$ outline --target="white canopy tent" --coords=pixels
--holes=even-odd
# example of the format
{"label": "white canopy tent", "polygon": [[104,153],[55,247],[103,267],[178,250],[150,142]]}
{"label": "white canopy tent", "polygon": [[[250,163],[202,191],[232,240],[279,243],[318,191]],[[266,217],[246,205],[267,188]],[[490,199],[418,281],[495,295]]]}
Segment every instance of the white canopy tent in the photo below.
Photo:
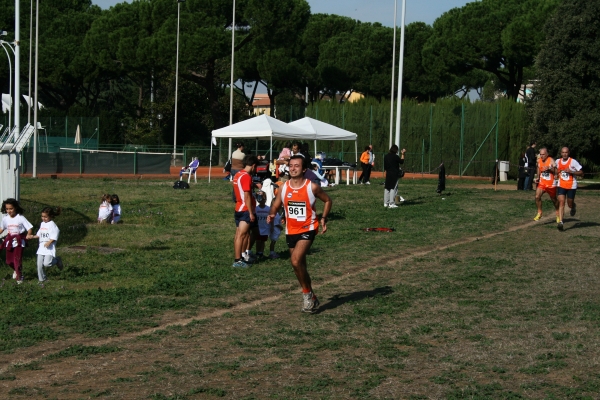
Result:
{"label": "white canopy tent", "polygon": [[316,135],[314,142],[314,152],[317,153],[317,140],[351,140],[355,142],[355,162],[358,163],[357,138],[357,134],[337,127],[333,125],[316,120],[309,117],[306,117],[287,124],[308,131]]}
{"label": "white canopy tent", "polygon": [[273,139],[290,140],[306,140],[310,139],[315,140],[316,134],[288,124],[266,115],[262,115],[219,129],[212,131],[209,174],[209,183],[210,181],[212,166],[212,150],[213,146],[216,142],[216,138],[262,139],[269,140],[271,144],[270,157],[272,160],[272,145]]}

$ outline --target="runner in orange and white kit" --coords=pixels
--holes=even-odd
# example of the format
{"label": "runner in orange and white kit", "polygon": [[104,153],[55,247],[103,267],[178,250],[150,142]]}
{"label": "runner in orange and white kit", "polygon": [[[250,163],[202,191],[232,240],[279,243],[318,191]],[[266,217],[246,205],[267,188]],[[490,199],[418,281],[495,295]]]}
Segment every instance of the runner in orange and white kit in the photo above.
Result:
{"label": "runner in orange and white kit", "polygon": [[232,267],[237,268],[247,268],[250,266],[243,257],[244,249],[249,248],[250,238],[250,232],[252,228],[257,227],[257,222],[255,214],[256,201],[252,194],[252,180],[251,176],[255,170],[258,161],[256,157],[252,155],[246,155],[243,159],[243,169],[236,173],[232,180],[234,194],[236,199],[236,204],[234,213],[234,217],[236,225],[236,232],[234,240],[234,262]]}
{"label": "runner in orange and white kit", "polygon": [[561,158],[556,162],[556,166],[558,178],[558,191],[559,213],[558,230],[562,231],[564,230],[563,219],[564,214],[565,198],[570,209],[570,215],[575,217],[576,211],[576,205],[574,202],[577,186],[577,177],[583,176],[582,166],[574,159],[569,157],[570,153],[568,147],[563,147],[561,150]]}
{"label": "runner in orange and white kit", "polygon": [[559,204],[557,198],[557,191],[555,178],[556,166],[553,158],[548,156],[548,150],[545,148],[541,148],[539,152],[540,157],[537,161],[537,174],[538,174],[536,195],[535,197],[537,208],[537,213],[533,220],[538,222],[542,217],[542,196],[544,192],[548,194],[554,205],[556,212],[556,223],[560,221],[558,214],[558,210]]}
{"label": "runner in orange and white kit", "polygon": [[[309,163],[302,155],[295,155],[290,158],[288,165],[290,178],[280,189],[279,194],[275,197],[271,206],[271,211],[267,219],[268,224],[274,219],[277,211],[284,205],[286,216],[286,241],[289,247],[291,263],[297,278],[302,288],[303,296],[303,312],[312,313],[316,312],[320,304],[312,289],[310,277],[307,270],[306,255],[310,248],[318,231],[319,221],[322,226],[322,233],[327,232],[327,217],[331,209],[332,199],[322,190],[321,185],[304,178],[304,174]],[[317,198],[324,202],[324,208],[320,219],[316,213],[315,204]]]}

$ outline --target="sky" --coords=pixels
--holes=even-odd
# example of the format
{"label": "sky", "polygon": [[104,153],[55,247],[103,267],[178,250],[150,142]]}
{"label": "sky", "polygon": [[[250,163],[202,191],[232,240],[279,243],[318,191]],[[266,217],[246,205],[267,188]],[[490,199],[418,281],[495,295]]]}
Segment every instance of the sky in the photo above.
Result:
{"label": "sky", "polygon": [[[307,0],[310,5],[312,13],[321,13],[334,14],[345,16],[365,22],[379,22],[383,25],[392,27],[394,23],[394,4],[395,0]],[[424,22],[430,25],[440,16],[445,12],[453,8],[464,6],[467,3],[476,0],[406,0],[406,24],[418,21]],[[92,0],[93,3],[105,9],[124,1],[118,0]],[[399,25],[401,14],[402,0],[397,0],[398,4],[397,20]]]}

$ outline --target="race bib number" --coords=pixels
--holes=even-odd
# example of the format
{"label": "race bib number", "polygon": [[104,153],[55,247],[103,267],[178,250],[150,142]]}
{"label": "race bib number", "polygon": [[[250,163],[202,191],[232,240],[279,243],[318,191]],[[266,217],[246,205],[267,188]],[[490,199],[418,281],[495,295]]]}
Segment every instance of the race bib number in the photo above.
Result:
{"label": "race bib number", "polygon": [[570,174],[564,171],[561,171],[561,179],[565,180],[569,180],[569,176]]}
{"label": "race bib number", "polygon": [[288,201],[287,206],[288,218],[293,219],[299,221],[306,221],[307,211],[306,203],[304,202],[292,201]]}
{"label": "race bib number", "polygon": [[45,232],[44,233],[40,233],[39,237],[41,241],[46,241],[50,240],[50,234]]}
{"label": "race bib number", "polygon": [[541,173],[541,178],[545,180],[549,180],[551,179],[551,175],[550,172],[546,171],[545,171]]}

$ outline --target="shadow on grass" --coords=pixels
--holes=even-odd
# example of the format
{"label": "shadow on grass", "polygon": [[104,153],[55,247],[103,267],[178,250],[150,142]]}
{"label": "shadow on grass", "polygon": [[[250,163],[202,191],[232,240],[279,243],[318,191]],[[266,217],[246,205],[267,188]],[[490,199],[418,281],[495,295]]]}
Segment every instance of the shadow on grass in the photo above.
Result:
{"label": "shadow on grass", "polygon": [[[96,222],[78,211],[70,207],[62,208],[61,215],[57,217],[56,222],[60,227],[61,232],[59,246],[70,246],[82,242],[88,233],[87,223]],[[36,233],[40,226],[41,218],[41,211],[46,207],[51,207],[56,208],[56,205],[51,205],[34,201],[22,199],[20,202],[25,211],[25,216],[33,225],[33,232]],[[34,247],[38,247],[36,241]]]}
{"label": "shadow on grass", "polygon": [[344,296],[335,295],[328,299],[329,301],[321,306],[316,314],[336,308],[348,302],[355,302],[360,301],[364,299],[379,296],[387,296],[393,293],[393,289],[389,286],[383,286],[385,287],[377,288],[372,290],[366,291],[361,291],[357,292]]}
{"label": "shadow on grass", "polygon": [[[583,228],[595,227],[600,226],[600,224],[595,222],[576,222],[573,226],[565,230],[567,230]],[[565,220],[565,222],[569,222],[569,220]]]}
{"label": "shadow on grass", "polygon": [[580,186],[578,188],[579,191],[585,191],[596,190],[600,190],[600,184],[595,183],[593,184],[588,184]]}

